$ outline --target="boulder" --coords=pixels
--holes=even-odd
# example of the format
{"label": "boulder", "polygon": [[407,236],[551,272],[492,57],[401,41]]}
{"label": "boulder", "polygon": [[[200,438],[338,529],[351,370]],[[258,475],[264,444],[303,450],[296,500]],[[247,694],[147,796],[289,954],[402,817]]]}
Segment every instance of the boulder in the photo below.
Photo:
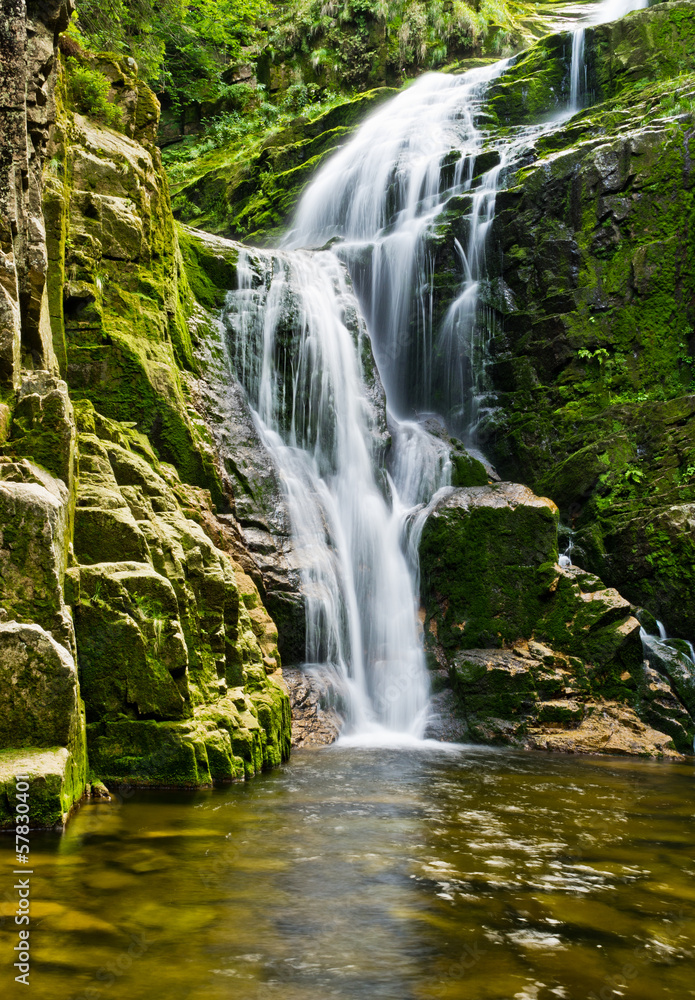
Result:
{"label": "boulder", "polygon": [[26,793],[29,806],[30,828],[35,829],[44,829],[64,826],[74,806],[82,797],[85,787],[84,762],[80,768],[66,747],[55,749],[28,748],[16,750],[0,750],[0,828],[14,828],[16,821],[16,804],[25,800],[17,800],[17,776],[26,777],[29,787]]}
{"label": "boulder", "polygon": [[0,603],[8,615],[21,621],[34,622],[53,634],[74,653],[74,635],[73,626],[64,600],[62,587],[69,547],[69,495],[64,483],[26,460],[16,462],[0,461]]}
{"label": "boulder", "polygon": [[13,622],[0,623],[0,702],[4,710],[0,714],[0,784],[4,787],[0,799],[0,825],[12,823],[11,806],[14,801],[13,774],[28,774],[32,775],[29,796],[31,827],[41,827],[64,823],[68,813],[84,792],[87,766],[84,711],[80,699],[76,666],[71,653],[38,625]]}
{"label": "boulder", "polygon": [[552,501],[537,497],[526,487],[511,483],[455,489],[434,507],[423,528],[420,544],[422,599],[427,613],[426,630],[444,650],[499,645],[522,636],[530,637],[544,606],[543,601],[556,577],[558,511]]}
{"label": "boulder", "polygon": [[[649,755],[691,753],[693,741],[692,665],[686,655],[667,647],[661,663],[643,661],[640,625],[629,602],[597,577],[577,567],[557,564],[557,507],[518,484],[501,483],[486,487],[454,490],[437,502],[424,525],[420,546],[425,642],[431,666],[447,673],[470,739],[587,752],[643,753]],[[556,735],[557,728],[579,730],[572,738]]]}
{"label": "boulder", "polygon": [[450,677],[459,715],[465,727],[460,739],[480,742],[575,753],[610,754],[677,758],[690,751],[695,727],[692,720],[666,683],[656,675],[641,685],[639,702],[633,694],[632,703],[603,698],[590,668],[577,659],[534,641],[519,641],[509,650],[468,650],[457,655],[452,662]]}

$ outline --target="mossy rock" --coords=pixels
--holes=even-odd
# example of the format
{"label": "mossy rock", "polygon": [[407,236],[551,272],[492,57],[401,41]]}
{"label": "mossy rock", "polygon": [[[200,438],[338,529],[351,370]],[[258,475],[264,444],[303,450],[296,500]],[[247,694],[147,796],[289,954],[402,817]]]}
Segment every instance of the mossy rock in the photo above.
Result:
{"label": "mossy rock", "polygon": [[172,183],[172,203],[175,216],[182,222],[213,233],[265,245],[277,238],[280,230],[286,225],[303,191],[323,161],[340,145],[368,114],[397,91],[387,88],[378,88],[357,95],[309,122],[302,119],[268,137],[251,153],[245,147],[243,160],[239,159],[240,152],[234,144],[216,150],[195,160],[195,177],[182,183]]}
{"label": "mossy rock", "polygon": [[551,501],[536,497],[528,490],[515,484],[501,484],[457,490],[438,503],[424,526],[420,546],[422,598],[427,610],[429,634],[446,650],[502,645],[506,641],[532,635],[535,624],[542,613],[542,604],[554,577],[551,568],[557,557],[557,509]]}
{"label": "mossy rock", "polygon": [[[0,829],[14,828],[16,824],[16,807],[18,803],[29,805],[29,824],[31,829],[50,829],[64,826],[73,808],[83,796],[85,788],[85,774],[84,759],[81,763],[74,759],[66,748],[35,748],[27,747],[19,750],[0,750]],[[24,798],[18,799],[17,776],[27,777],[28,791],[21,793]]]}

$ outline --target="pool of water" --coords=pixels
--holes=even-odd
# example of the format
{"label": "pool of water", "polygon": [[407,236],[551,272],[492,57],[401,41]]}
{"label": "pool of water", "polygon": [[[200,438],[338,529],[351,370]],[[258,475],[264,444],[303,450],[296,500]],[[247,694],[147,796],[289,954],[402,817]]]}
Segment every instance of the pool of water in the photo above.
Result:
{"label": "pool of water", "polygon": [[[461,747],[405,749],[330,748],[296,753],[290,765],[245,784],[189,793],[126,791],[120,802],[84,805],[63,835],[32,835],[32,966],[30,991],[10,980],[14,904],[4,901],[0,943],[4,981],[12,983],[8,995],[57,1000],[326,1000],[330,998],[387,998],[391,1000],[604,1000],[622,996],[635,1000],[695,997],[695,812],[692,765],[565,757]],[[10,837],[1,837],[2,899],[12,887],[14,859]]]}

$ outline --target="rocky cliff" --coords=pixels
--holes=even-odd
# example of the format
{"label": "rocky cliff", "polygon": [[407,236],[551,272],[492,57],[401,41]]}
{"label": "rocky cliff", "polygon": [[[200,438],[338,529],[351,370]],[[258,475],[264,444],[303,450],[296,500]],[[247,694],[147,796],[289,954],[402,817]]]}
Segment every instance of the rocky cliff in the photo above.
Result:
{"label": "rocky cliff", "polygon": [[159,785],[201,785],[248,776],[289,756],[289,701],[280,668],[276,630],[258,591],[263,579],[237,528],[231,484],[195,408],[195,364],[188,324],[197,307],[183,270],[159,154],[154,144],[159,106],[129,60],[85,56],[90,70],[107,78],[112,102],[119,110],[114,129],[78,113],[57,41],[70,16],[69,3],[15,5],[2,24],[2,331],[2,453],[0,457],[0,694],[6,711],[0,737],[0,823],[8,821],[14,799],[14,773],[30,774],[37,826],[61,823],[92,780]]}

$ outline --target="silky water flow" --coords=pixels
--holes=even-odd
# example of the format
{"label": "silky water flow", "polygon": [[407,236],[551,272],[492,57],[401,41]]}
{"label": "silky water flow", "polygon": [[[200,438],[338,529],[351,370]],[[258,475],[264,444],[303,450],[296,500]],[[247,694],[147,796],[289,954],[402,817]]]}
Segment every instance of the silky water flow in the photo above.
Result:
{"label": "silky water flow", "polygon": [[[521,129],[481,159],[485,136],[478,123],[487,88],[510,64],[505,60],[459,75],[427,74],[373,114],[322,168],[304,194],[282,249],[241,251],[237,289],[229,293],[225,314],[234,371],[246,390],[261,436],[277,467],[286,496],[306,607],[306,669],[320,670],[335,691],[346,717],[345,733],[357,738],[422,738],[427,721],[428,679],[417,619],[419,584],[418,543],[428,512],[452,481],[448,430],[459,435],[475,455],[477,427],[493,404],[486,377],[487,344],[493,332],[485,255],[486,238],[493,219],[498,188],[525,148],[552,122]],[[442,319],[436,319],[430,239],[438,216],[452,199],[466,220],[467,239],[454,242],[460,273],[460,289]],[[574,30],[569,117],[582,101],[583,28]],[[614,0],[589,9],[592,24],[609,19],[616,4]],[[387,400],[388,428],[375,403],[382,384]],[[437,412],[442,433],[432,433],[422,425]],[[387,471],[381,471],[388,436],[391,440]],[[621,0],[619,14],[641,5]]]}

